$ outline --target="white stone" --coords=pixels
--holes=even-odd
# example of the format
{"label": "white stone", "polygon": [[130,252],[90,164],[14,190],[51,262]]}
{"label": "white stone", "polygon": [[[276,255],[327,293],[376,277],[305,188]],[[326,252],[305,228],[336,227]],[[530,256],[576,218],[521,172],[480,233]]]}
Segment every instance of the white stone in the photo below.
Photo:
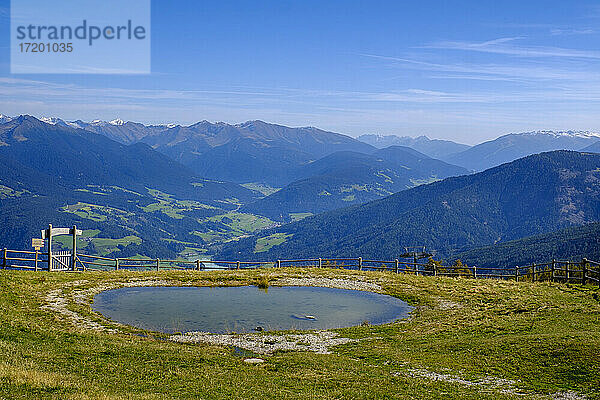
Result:
{"label": "white stone", "polygon": [[257,364],[264,363],[265,361],[264,359],[256,358],[249,358],[242,360],[246,363],[251,364]]}

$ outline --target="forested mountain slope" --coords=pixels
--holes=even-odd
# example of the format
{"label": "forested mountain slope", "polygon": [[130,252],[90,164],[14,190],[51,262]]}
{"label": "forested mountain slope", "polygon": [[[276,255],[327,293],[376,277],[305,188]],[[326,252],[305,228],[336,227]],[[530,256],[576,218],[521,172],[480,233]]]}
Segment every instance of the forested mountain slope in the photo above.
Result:
{"label": "forested mountain slope", "polygon": [[[556,151],[531,156],[472,175],[449,178],[442,181],[399,192],[389,197],[361,205],[333,211],[288,224],[257,237],[251,237],[225,247],[219,256],[238,258],[339,256],[394,257],[403,251],[404,246],[424,245],[443,257],[460,251],[556,230],[564,227],[581,225],[600,220],[600,154]],[[255,254],[257,240],[264,242],[270,234],[286,240],[259,254]]]}
{"label": "forested mountain slope", "polygon": [[449,260],[460,259],[464,264],[485,267],[494,267],[503,266],[510,267],[518,265],[522,266],[538,262],[547,262],[553,259],[577,261],[586,258],[600,262],[600,223],[592,223],[581,226],[565,228],[551,233],[537,235],[484,247],[473,249],[465,252],[452,255]]}
{"label": "forested mountain slope", "polygon": [[267,216],[274,219],[288,221],[296,215],[309,213],[314,214],[355,204],[360,204],[392,194],[401,190],[448,177],[469,173],[466,169],[448,164],[442,161],[431,158],[408,147],[393,146],[368,154],[353,152],[337,152],[298,168],[295,174],[298,179],[275,193],[244,207],[246,211]]}

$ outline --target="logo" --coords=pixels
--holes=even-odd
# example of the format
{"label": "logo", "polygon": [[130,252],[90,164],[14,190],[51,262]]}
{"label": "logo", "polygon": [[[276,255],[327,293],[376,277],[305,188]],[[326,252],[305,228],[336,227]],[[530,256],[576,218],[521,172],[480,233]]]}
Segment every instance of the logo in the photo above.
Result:
{"label": "logo", "polygon": [[16,74],[22,73],[129,74],[150,74],[150,0],[107,0],[97,1],[85,0],[71,1],[11,0],[11,73]]}

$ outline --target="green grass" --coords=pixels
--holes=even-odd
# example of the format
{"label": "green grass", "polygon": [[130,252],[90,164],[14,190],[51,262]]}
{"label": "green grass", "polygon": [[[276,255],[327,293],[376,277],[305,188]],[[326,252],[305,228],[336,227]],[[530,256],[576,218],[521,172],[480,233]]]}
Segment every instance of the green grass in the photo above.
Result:
{"label": "green grass", "polygon": [[158,211],[174,219],[182,219],[186,216],[183,213],[187,211],[191,211],[199,209],[210,209],[217,210],[216,207],[195,201],[189,200],[177,200],[170,195],[153,189],[148,189],[149,192],[158,202],[149,204],[140,208],[145,212],[153,212]]}
{"label": "green grass", "polygon": [[91,239],[95,246],[96,250],[99,255],[105,255],[117,250],[119,245],[126,246],[132,243],[136,244],[141,245],[142,239],[134,235],[130,235],[122,238],[113,239],[111,238],[95,238]]}
{"label": "green grass", "polygon": [[[89,245],[93,243],[96,255],[104,256],[119,249],[119,246],[126,246],[132,243],[141,244],[142,240],[140,237],[134,235],[130,235],[120,238],[108,238],[96,237],[100,232],[100,230],[94,229],[92,230],[84,230],[82,235],[77,238],[77,246],[79,252],[85,252]],[[72,237],[68,235],[55,236],[53,241],[62,247],[68,249],[72,249]]]}
{"label": "green grass", "polygon": [[257,239],[254,251],[256,253],[264,252],[269,250],[273,247],[281,244],[285,242],[289,238],[293,236],[293,234],[280,233],[276,233],[265,237],[262,237]]}
{"label": "green grass", "polygon": [[3,185],[0,185],[0,200],[4,199],[17,197],[21,197],[23,194],[30,193],[30,192],[24,189],[24,190],[19,191]]}
{"label": "green grass", "polygon": [[246,187],[247,189],[254,190],[259,192],[265,196],[267,196],[276,192],[280,190],[280,188],[271,187],[271,186],[265,184],[257,183],[246,183],[241,185],[242,186]]}
{"label": "green grass", "polygon": [[207,253],[207,249],[204,248],[193,242],[189,242],[172,239],[163,238],[162,240],[166,242],[183,244],[185,247],[179,254],[180,258],[182,259],[194,261],[200,258],[206,258],[199,256],[203,256]]}
{"label": "green grass", "polygon": [[61,211],[74,214],[82,218],[89,219],[96,222],[105,222],[109,217],[115,219],[125,222],[127,222],[127,217],[133,214],[126,212],[126,211],[111,207],[81,202],[75,204],[66,206],[61,208]]}
{"label": "green grass", "polygon": [[385,182],[390,183],[394,183],[392,178],[386,174],[385,175],[384,171],[380,171],[374,175],[379,176],[383,178],[384,178]]}
{"label": "green grass", "polygon": [[293,222],[294,221],[298,221],[315,214],[308,212],[299,212],[297,213],[289,213],[289,215]]}
{"label": "green grass", "polygon": [[[83,230],[81,235],[77,237],[77,245],[78,249],[86,248],[90,240],[90,239],[98,235],[101,231],[97,229],[90,229],[88,230]],[[70,249],[72,246],[72,235],[62,235],[58,236],[53,236],[53,243],[57,243],[61,246]]]}
{"label": "green grass", "polygon": [[[219,221],[230,227],[231,229],[242,232],[250,233],[270,227],[275,223],[268,218],[252,214],[233,212],[223,214],[208,218],[211,221]],[[227,218],[226,222],[223,220]]]}
{"label": "green grass", "polygon": [[[307,270],[269,269],[269,284],[283,276],[359,277],[378,282],[390,294],[406,300],[416,307],[411,320],[382,326],[362,326],[337,330],[341,335],[363,340],[333,348],[333,354],[323,355],[300,352],[280,352],[266,357],[262,365],[247,365],[229,348],[207,345],[183,345],[153,338],[163,336],[125,327],[121,333],[113,334],[77,327],[51,310],[41,308],[49,291],[59,289],[66,295],[68,308],[104,325],[115,326],[90,311],[90,304],[70,301],[72,291],[134,279],[165,279],[175,283],[198,285],[243,285],[256,283],[265,271],[177,272],[117,272],[73,274],[63,273],[0,271],[0,398],[71,399],[297,399],[536,399],[543,395],[571,390],[599,400],[600,374],[600,306],[598,289],[560,284],[442,278],[318,269]],[[473,386],[415,376],[414,370],[425,370],[473,380],[488,376],[516,381],[516,389],[526,395],[504,393],[487,385]]]}
{"label": "green grass", "polygon": [[353,184],[349,186],[341,186],[340,188],[340,192],[343,193],[349,193],[353,191],[364,191],[368,192],[369,190],[368,186],[366,184],[362,185],[357,184]]}
{"label": "green grass", "polygon": [[215,222],[220,222],[224,225],[219,229],[213,229],[202,232],[196,231],[190,233],[200,237],[206,242],[211,244],[239,239],[253,233],[275,226],[275,222],[265,217],[252,214],[242,213],[233,211],[204,219],[204,221]]}
{"label": "green grass", "polygon": [[410,179],[410,181],[413,186],[417,186],[431,183],[441,180],[435,176],[430,176],[432,177],[421,179]]}
{"label": "green grass", "polygon": [[92,189],[87,189],[83,188],[75,189],[76,191],[90,193],[98,195],[108,195],[115,191],[120,191],[139,196],[142,195],[138,193],[118,186],[87,185],[87,187]]}
{"label": "green grass", "polygon": [[168,216],[175,219],[183,219],[185,216],[179,213],[183,210],[175,208],[172,203],[166,201],[160,200],[159,202],[150,204],[146,206],[141,207],[144,212],[152,212],[159,211]]}
{"label": "green grass", "polygon": [[80,189],[75,189],[75,191],[89,193],[97,195],[103,195],[105,196],[110,194],[107,192],[103,192],[93,191],[88,189],[78,188]]}

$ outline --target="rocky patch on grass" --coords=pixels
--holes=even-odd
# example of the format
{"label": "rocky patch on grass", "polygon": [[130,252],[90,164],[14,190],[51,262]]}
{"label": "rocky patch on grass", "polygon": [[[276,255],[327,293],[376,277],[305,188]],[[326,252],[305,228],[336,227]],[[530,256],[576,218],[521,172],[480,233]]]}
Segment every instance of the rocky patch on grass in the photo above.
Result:
{"label": "rocky patch on grass", "polygon": [[438,381],[456,384],[475,388],[487,392],[495,392],[508,395],[519,396],[527,396],[531,398],[558,400],[586,400],[587,397],[572,391],[552,393],[546,396],[532,394],[522,391],[517,388],[517,382],[513,380],[505,379],[489,376],[485,376],[474,380],[470,380],[466,378],[448,373],[440,373],[431,371],[424,369],[408,369],[407,371],[401,372],[394,372],[393,375],[408,375],[409,377],[422,378],[434,381]]}
{"label": "rocky patch on grass", "polygon": [[357,341],[357,339],[353,339],[340,337],[338,333],[324,330],[310,333],[296,334],[213,334],[202,332],[189,332],[188,333],[169,336],[171,341],[183,343],[201,343],[225,346],[234,346],[259,354],[271,354],[277,351],[310,351],[319,354],[331,354],[330,348],[334,346]]}
{"label": "rocky patch on grass", "polygon": [[88,316],[84,315],[72,310],[68,306],[70,301],[80,305],[88,305],[94,295],[106,290],[122,287],[155,286],[164,286],[173,285],[173,282],[162,280],[133,280],[125,282],[114,282],[102,284],[85,289],[74,289],[69,293],[65,293],[64,288],[71,288],[87,284],[88,280],[82,280],[64,283],[62,288],[52,290],[47,293],[45,297],[45,303],[41,308],[52,311],[60,315],[70,322],[76,327],[80,329],[86,329],[96,331],[103,331],[111,333],[118,333],[118,329],[107,327],[95,321]]}
{"label": "rocky patch on grass", "polygon": [[67,307],[68,303],[62,289],[55,289],[48,292],[45,298],[46,304],[42,306],[42,308],[55,312],[62,316],[78,328],[99,331],[106,331],[114,333],[118,331],[117,330],[106,327],[96,322],[91,319],[71,310]]}

